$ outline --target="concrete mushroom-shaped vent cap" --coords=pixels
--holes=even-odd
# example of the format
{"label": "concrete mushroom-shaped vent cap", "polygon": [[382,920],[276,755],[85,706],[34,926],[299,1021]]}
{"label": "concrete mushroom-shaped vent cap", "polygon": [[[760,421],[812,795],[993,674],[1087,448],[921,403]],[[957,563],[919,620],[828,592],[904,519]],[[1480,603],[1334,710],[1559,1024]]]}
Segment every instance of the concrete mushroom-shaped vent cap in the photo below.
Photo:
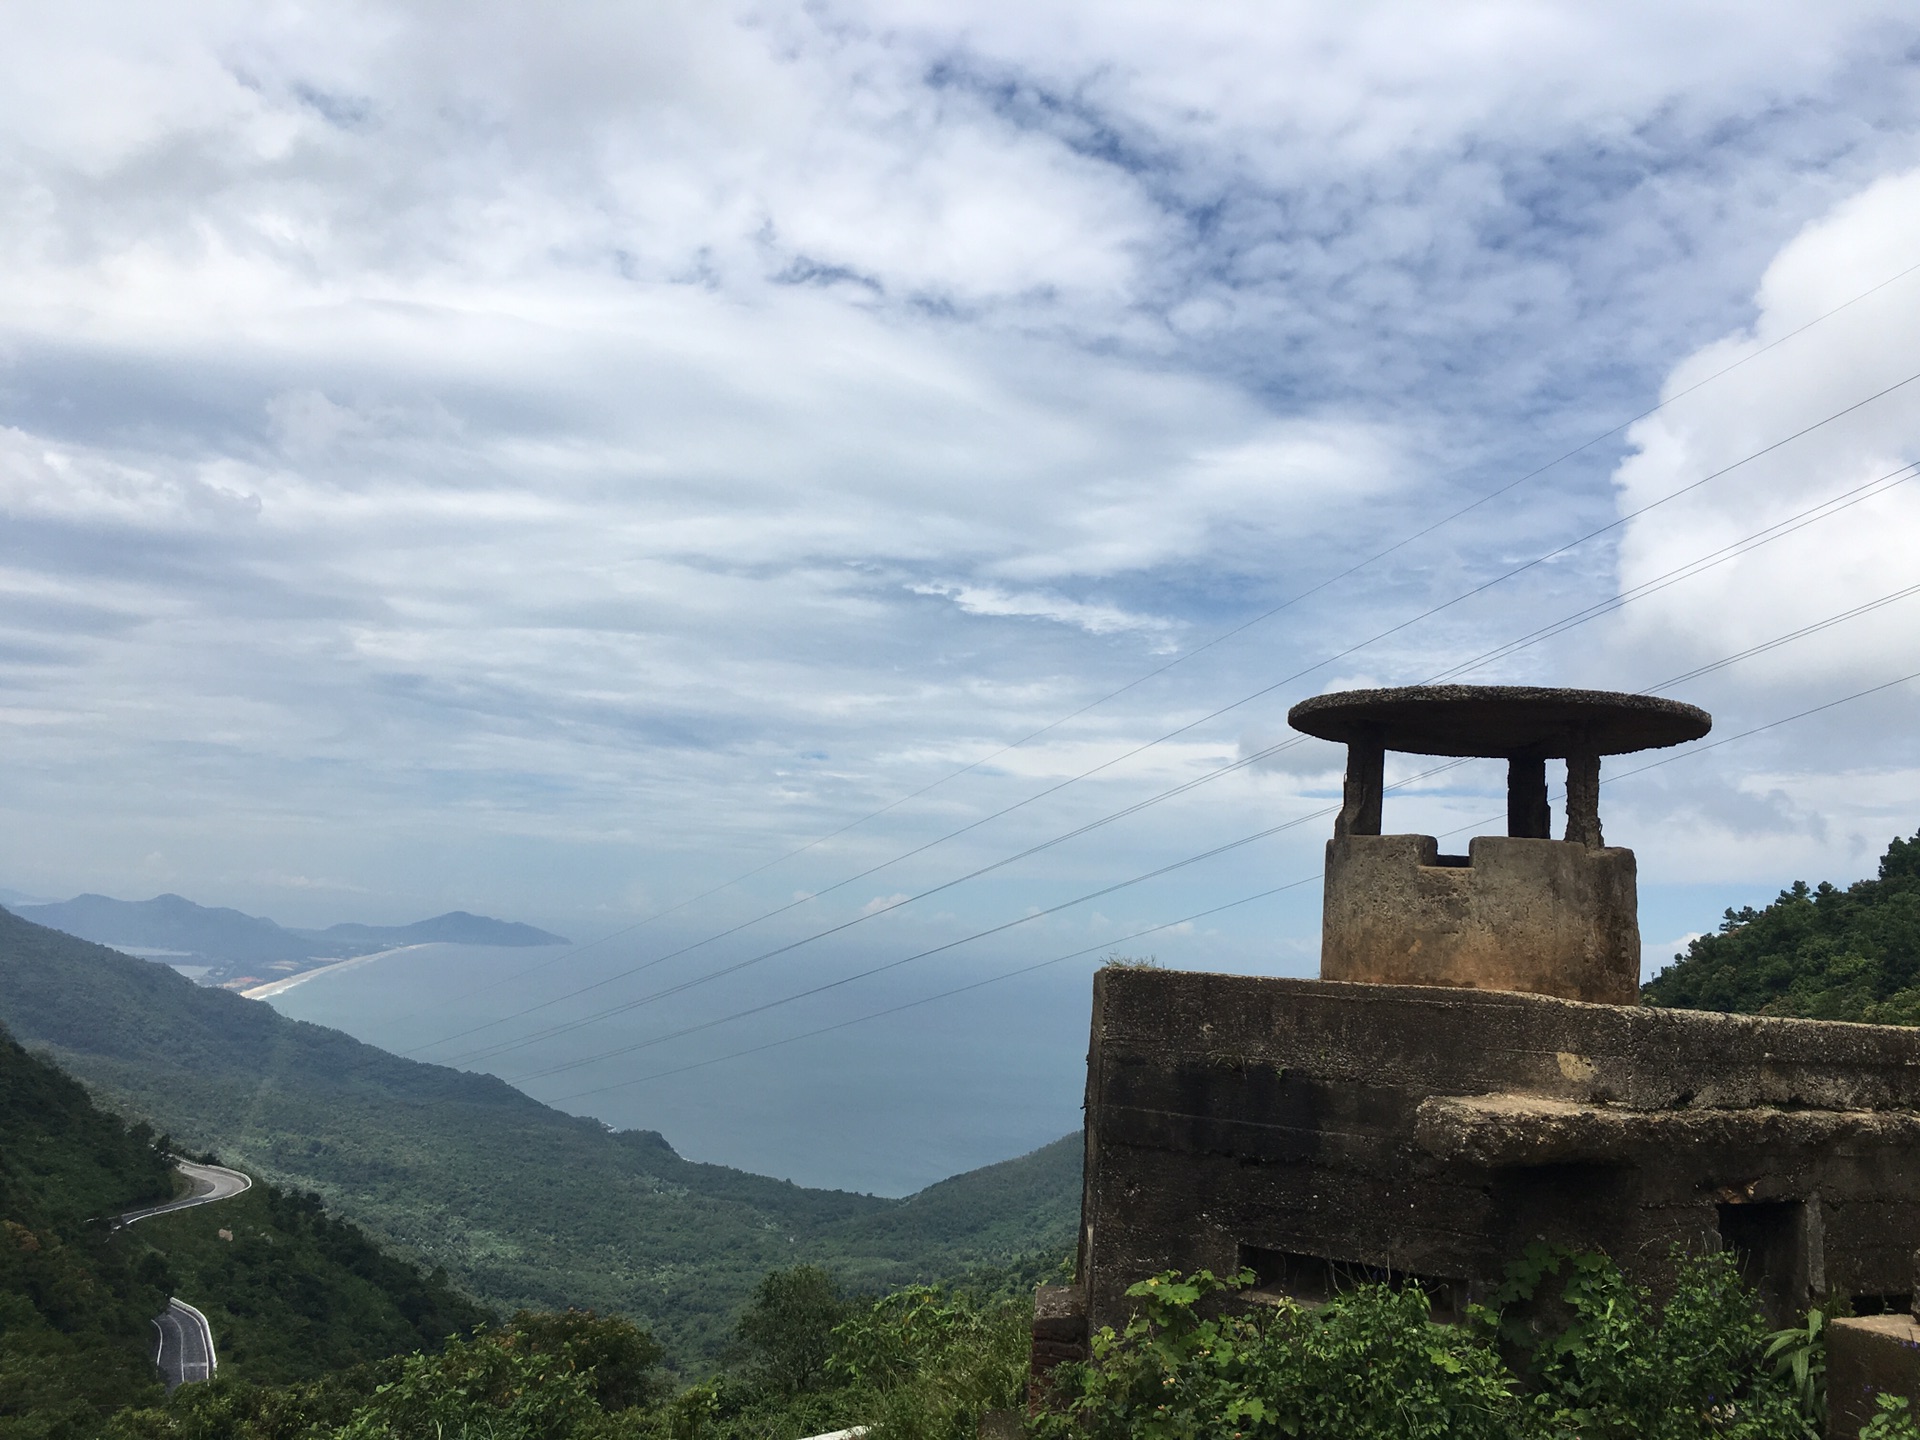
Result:
{"label": "concrete mushroom-shaped vent cap", "polygon": [[1289,710],[1289,724],[1306,734],[1335,742],[1374,744],[1393,751],[1440,756],[1563,758],[1572,754],[1605,755],[1672,746],[1704,737],[1711,728],[1711,715],[1696,707],[1668,699],[1623,693],[1538,687],[1438,685],[1334,692],[1305,700]]}

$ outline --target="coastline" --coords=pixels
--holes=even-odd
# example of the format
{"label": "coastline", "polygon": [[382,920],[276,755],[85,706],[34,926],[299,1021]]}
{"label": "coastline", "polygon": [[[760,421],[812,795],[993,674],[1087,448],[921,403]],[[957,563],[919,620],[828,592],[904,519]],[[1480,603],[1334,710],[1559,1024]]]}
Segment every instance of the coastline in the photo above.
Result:
{"label": "coastline", "polygon": [[319,976],[367,964],[415,949],[424,948],[429,941],[392,948],[327,964],[281,979],[272,981],[237,992],[245,999],[266,1000]]}

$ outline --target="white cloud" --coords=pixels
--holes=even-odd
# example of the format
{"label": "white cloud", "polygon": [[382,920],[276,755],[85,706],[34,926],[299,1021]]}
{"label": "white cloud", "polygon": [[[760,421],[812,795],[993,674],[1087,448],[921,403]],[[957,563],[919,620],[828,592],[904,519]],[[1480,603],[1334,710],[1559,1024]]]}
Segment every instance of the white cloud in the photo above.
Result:
{"label": "white cloud", "polygon": [[[1914,410],[1903,399],[1793,450],[1459,604],[1446,603],[1670,486],[1844,403],[1903,360],[1918,283],[1894,288],[1683,399],[1639,431],[1625,467],[1606,441],[1407,545],[1401,541],[1912,261],[1920,24],[1899,6],[1531,3],[1186,6],[1146,1],[586,5],[24,1],[0,22],[0,725],[1,883],[45,894],[167,888],[297,924],[483,909],[591,939],[756,872],[593,953],[609,972],[808,895],[813,902],[675,963],[686,976],[1081,828],[1086,832],[940,895],[936,915],[882,917],[777,962],[795,986],[1092,892],[1323,808],[1339,781],[1334,747],[1303,746],[1107,825],[1107,814],[1212,773],[1284,734],[1286,707],[1318,688],[1417,681],[1912,453]],[[1887,694],[1608,789],[1608,834],[1640,849],[1643,887],[1695,888],[1659,912],[1670,935],[1795,875],[1849,877],[1920,812],[1909,698]],[[1643,685],[1898,583],[1913,500],[1896,494],[1506,663],[1500,678]],[[1098,899],[1114,935],[1291,886],[1150,941],[1167,964],[1261,971],[1310,969],[1324,819]],[[1904,652],[1899,608],[1701,682],[1723,735],[1821,702]],[[1085,911],[1068,910],[891,976],[900,1000],[1086,945]],[[1498,811],[1497,776],[1461,770],[1393,799],[1396,824],[1440,834]],[[1020,993],[1070,1072],[1084,1031],[1084,972],[1064,965]],[[687,994],[690,1022],[765,999],[773,965]],[[993,1038],[966,1037],[967,1061],[1029,1079]],[[833,1019],[880,1002],[852,985],[813,1002]],[[822,1108],[780,1051],[792,1104]],[[614,1118],[656,1125],[657,1090]]]}
{"label": "white cloud", "polygon": [[[1717,471],[1729,473],[1631,523],[1620,551],[1622,584],[1636,585],[1920,460],[1920,378],[1847,414],[1841,413],[1917,374],[1911,337],[1920,322],[1920,274],[1908,275],[1769,354],[1760,348],[1917,262],[1911,239],[1920,220],[1920,170],[1881,181],[1808,228],[1779,254],[1759,287],[1759,316],[1750,331],[1704,348],[1675,369],[1667,385],[1672,394],[1750,355],[1737,383],[1685,397],[1632,432],[1638,453],[1618,471],[1622,509],[1635,511]],[[1647,662],[1683,669],[1920,582],[1912,538],[1920,532],[1920,484],[1902,484],[1628,608],[1621,620],[1621,640]],[[1734,684],[1792,691],[1891,678],[1913,624],[1913,607],[1899,605],[1744,664]],[[1745,458],[1815,424],[1821,428],[1749,463]]]}
{"label": "white cloud", "polygon": [[[1290,596],[1307,600],[1038,743],[817,852],[772,885],[819,889],[845,854],[902,846],[1271,684],[1554,540],[1606,497],[1591,473],[1559,476],[1323,593],[1327,577],[1591,430],[1740,313],[1766,258],[1847,187],[1912,160],[1914,118],[1895,11],[1855,4],[1730,17],[1718,6],[1275,6],[1256,12],[1150,5],[526,8],[497,4],[124,6],[14,6],[0,27],[0,169],[15,200],[0,223],[0,711],[19,746],[6,800],[20,814],[65,817],[10,861],[77,889],[197,815],[206,876],[329,876],[368,887],[473,887],[591,909],[608,895],[675,896],[916,790]],[[1644,429],[1622,492],[1634,497],[1861,382],[1894,357],[1889,321],[1768,382],[1770,358]],[[1912,199],[1893,181],[1785,248],[1762,284],[1759,326],[1674,371],[1673,385],[1816,311],[1894,252]],[[1216,766],[1324,679],[1309,678],[968,843],[1009,843]],[[1784,622],[1784,573],[1728,569],[1624,642],[1636,662],[1681,664]],[[1592,579],[1566,566],[1333,666],[1393,684],[1509,634]],[[1272,783],[1210,788],[1058,863],[1119,869],[1159,846],[1200,848],[1274,801]],[[1628,535],[1620,562],[1630,577],[1803,494],[1781,467]],[[1833,606],[1871,588],[1908,516],[1893,499],[1840,557]],[[1840,478],[1905,451],[1905,422],[1854,436]],[[1863,674],[1874,644],[1835,638],[1810,669]],[[166,775],[164,796],[126,785],[125,775]],[[1318,784],[1325,757],[1282,762]]]}
{"label": "white cloud", "polygon": [[[1786,244],[1764,273],[1752,325],[1687,357],[1668,377],[1669,408],[1633,428],[1635,451],[1616,475],[1622,511],[1636,511],[1720,471],[1726,473],[1629,522],[1619,547],[1621,585],[1639,586],[1770,526],[1785,525],[1780,538],[1635,602],[1605,627],[1610,669],[1630,685],[1648,685],[1872,603],[1920,581],[1920,481],[1902,480],[1796,530],[1791,517],[1920,461],[1920,389],[1911,337],[1920,326],[1920,272],[1893,281],[1856,304],[1848,301],[1916,264],[1911,239],[1920,220],[1920,170],[1887,176],[1837,205]],[[1910,596],[1754,656],[1673,691],[1714,711],[1718,735],[1732,736],[1813,710],[1814,715],[1733,743],[1694,779],[1660,777],[1649,792],[1627,791],[1644,811],[1663,795],[1676,811],[1643,816],[1645,873],[1686,883],[1735,883],[1753,876],[1848,879],[1868,871],[1891,835],[1911,833],[1920,817],[1920,781],[1911,718],[1920,699],[1910,684],[1821,709],[1915,670],[1911,642],[1917,611]],[[1743,359],[1735,382],[1684,391]],[[1754,460],[1747,458],[1810,426],[1810,433]]]}
{"label": "white cloud", "polygon": [[[1147,632],[1161,638],[1176,627],[1174,622],[1151,616],[1134,615],[1113,605],[1075,601],[1041,592],[1011,592],[995,586],[933,583],[908,586],[913,593],[950,599],[966,613],[981,616],[1035,618],[1076,626],[1090,634],[1101,635],[1132,631]],[[1162,638],[1155,648],[1163,652],[1174,648]]]}

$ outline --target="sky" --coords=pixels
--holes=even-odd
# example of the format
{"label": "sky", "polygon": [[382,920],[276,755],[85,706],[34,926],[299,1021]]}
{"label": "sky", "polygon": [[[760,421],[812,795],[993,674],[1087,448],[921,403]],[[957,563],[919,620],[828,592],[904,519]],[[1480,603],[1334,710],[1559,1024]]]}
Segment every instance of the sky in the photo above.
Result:
{"label": "sky", "polygon": [[[1920,612],[1920,487],[1899,484],[1919,450],[1920,258],[1920,19],[1897,4],[952,4],[20,3],[0,18],[0,729],[0,888],[30,896],[181,894],[299,925],[408,921],[456,907],[544,925],[594,946],[495,976],[460,1016],[495,1041],[637,1003],[532,1049],[577,1060],[625,1036],[694,1076],[652,1080],[634,1053],[527,1084],[619,1123],[644,1123],[686,1085],[825,1097],[849,1043],[903,1066],[942,1036],[938,1085],[961,1110],[982,1072],[1051,1097],[1033,1144],[1071,1124],[1089,969],[1110,951],[1191,967],[1311,974],[1335,750],[1285,741],[1287,706],[1323,689],[1435,678],[1660,690],[1713,711],[1716,744],[1635,777],[1609,762],[1607,837],[1637,850],[1648,963],[1795,879],[1855,879],[1920,818],[1915,716]],[[1389,797],[1387,828],[1472,832],[1501,810],[1497,766],[1467,766]],[[807,1041],[797,1035],[984,979],[983,990]],[[660,985],[688,982],[675,1017],[710,1029],[657,1044]],[[747,1039],[781,1045],[779,1067],[728,1083]],[[998,1131],[933,1152],[976,1159],[1015,1142]],[[1194,788],[1058,844],[1046,843],[1191,781]],[[452,1033],[451,1012],[390,1043]]]}

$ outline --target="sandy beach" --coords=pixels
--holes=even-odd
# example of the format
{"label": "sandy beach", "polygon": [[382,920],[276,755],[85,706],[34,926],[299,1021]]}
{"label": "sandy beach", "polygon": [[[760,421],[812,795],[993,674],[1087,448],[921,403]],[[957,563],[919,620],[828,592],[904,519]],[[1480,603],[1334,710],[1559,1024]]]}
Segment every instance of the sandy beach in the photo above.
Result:
{"label": "sandy beach", "polygon": [[317,977],[364,965],[415,949],[425,948],[424,944],[414,944],[389,949],[351,958],[311,969],[286,978],[265,983],[239,992],[244,998],[263,1000],[273,997]]}

